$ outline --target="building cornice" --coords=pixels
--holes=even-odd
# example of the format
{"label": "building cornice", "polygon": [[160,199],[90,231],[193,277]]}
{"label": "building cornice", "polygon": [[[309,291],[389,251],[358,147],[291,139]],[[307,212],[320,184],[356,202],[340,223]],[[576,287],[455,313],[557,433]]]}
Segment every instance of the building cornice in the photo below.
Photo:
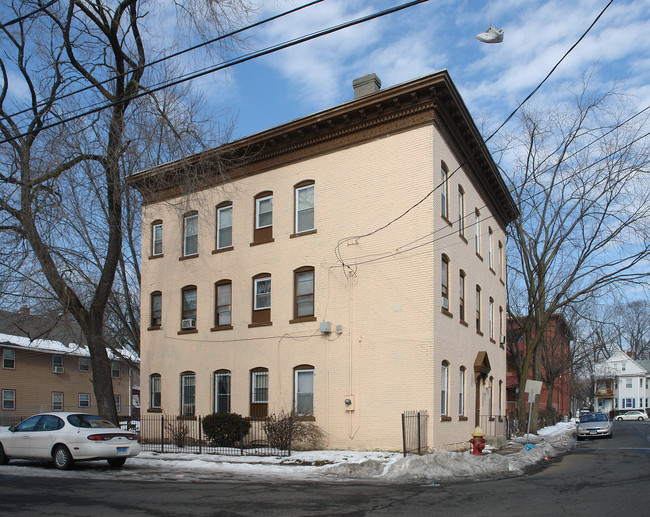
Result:
{"label": "building cornice", "polygon": [[261,132],[248,137],[134,174],[127,179],[128,183],[141,192],[145,204],[173,198],[267,171],[285,165],[360,144],[373,139],[409,129],[434,123],[451,138],[458,160],[466,166],[481,185],[493,212],[504,226],[518,215],[518,211],[490,155],[459,94],[446,71],[442,71],[371,94]]}

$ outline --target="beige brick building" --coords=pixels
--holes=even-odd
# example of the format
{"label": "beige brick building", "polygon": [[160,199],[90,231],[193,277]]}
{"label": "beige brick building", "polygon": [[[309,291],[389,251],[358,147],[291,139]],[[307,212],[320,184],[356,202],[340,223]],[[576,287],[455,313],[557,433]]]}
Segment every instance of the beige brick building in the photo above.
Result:
{"label": "beige brick building", "polygon": [[463,448],[478,423],[493,437],[504,434],[506,357],[501,337],[505,334],[505,227],[518,212],[468,112],[446,71],[382,90],[373,75],[357,80],[354,100],[218,148],[133,175],[129,181],[144,195],[142,253],[142,411],[198,415],[225,410],[255,417],[291,409],[315,421],[327,434],[329,448],[399,450],[402,445],[401,414],[407,410],[428,411],[427,446],[435,448]]}
{"label": "beige brick building", "polygon": [[[4,426],[13,425],[34,414],[52,411],[79,411],[87,413],[96,413],[97,409],[92,380],[92,371],[89,352],[87,348],[48,339],[31,339],[27,337],[0,333],[0,392],[2,399],[0,410],[0,425]],[[131,394],[138,381],[137,372],[121,359],[114,357],[111,363],[111,373],[116,406],[119,415],[124,417],[131,416]]]}

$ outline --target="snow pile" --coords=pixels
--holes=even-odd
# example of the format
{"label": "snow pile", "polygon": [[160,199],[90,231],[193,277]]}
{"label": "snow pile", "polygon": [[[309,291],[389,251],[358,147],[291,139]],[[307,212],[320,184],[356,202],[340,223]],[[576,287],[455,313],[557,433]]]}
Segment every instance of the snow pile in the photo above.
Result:
{"label": "snow pile", "polygon": [[367,477],[393,482],[434,482],[465,479],[484,479],[522,473],[525,468],[547,460],[571,448],[574,444],[575,423],[561,423],[541,430],[538,435],[528,435],[512,440],[511,444],[521,444],[522,450],[509,454],[500,454],[493,447],[488,447],[482,456],[472,455],[470,451],[459,453],[444,451],[439,451],[421,456],[412,455],[381,464],[369,460],[358,463],[339,463],[326,469],[326,474],[354,478]]}
{"label": "snow pile", "polygon": [[457,479],[475,479],[491,477],[508,474],[510,470],[508,457],[495,454],[479,456],[473,455],[469,452],[457,453],[445,451],[439,451],[422,456],[408,456],[388,465],[382,476],[387,481],[413,482],[425,481],[429,482],[434,481]]}

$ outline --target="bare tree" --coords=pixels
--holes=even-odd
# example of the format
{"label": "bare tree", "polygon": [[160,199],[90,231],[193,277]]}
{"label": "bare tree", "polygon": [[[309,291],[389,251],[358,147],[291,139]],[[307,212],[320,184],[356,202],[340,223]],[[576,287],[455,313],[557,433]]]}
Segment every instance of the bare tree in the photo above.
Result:
{"label": "bare tree", "polygon": [[[105,1],[91,0],[68,0],[43,7],[39,1],[2,2],[3,19],[18,18],[17,23],[2,26],[0,69],[3,83],[0,89],[0,131],[3,141],[0,146],[0,233],[3,244],[11,246],[12,252],[5,256],[4,267],[37,285],[44,299],[53,295],[64,313],[70,313],[80,326],[91,355],[93,386],[100,414],[117,421],[108,357],[105,320],[108,307],[114,309],[113,314],[123,314],[132,331],[123,339],[137,344],[137,319],[131,282],[138,277],[137,259],[138,249],[132,237],[138,206],[137,198],[126,194],[124,178],[134,167],[153,164],[133,158],[164,154],[146,154],[135,139],[146,123],[141,113],[149,105],[162,122],[153,125],[165,134],[167,158],[183,155],[188,149],[179,146],[181,142],[198,143],[185,133],[172,130],[178,120],[159,105],[164,96],[142,102],[134,97],[162,79],[165,66],[146,68],[152,56],[161,55],[163,38],[148,33],[146,23],[157,3],[140,0]],[[173,4],[194,27],[193,35],[196,39],[208,26],[222,32],[231,22],[248,11],[246,0],[199,1],[189,0]],[[113,290],[115,276],[119,271],[121,290]],[[184,136],[172,152],[174,138]],[[91,109],[103,105],[108,107],[99,112]],[[73,119],[70,115],[86,113]]]}
{"label": "bare tree", "polygon": [[[509,314],[521,330],[526,344],[525,353],[521,359],[517,408],[520,415],[525,414],[525,384],[527,374],[532,367],[534,379],[541,380],[544,331],[553,314],[596,295],[603,296],[614,287],[648,282],[648,270],[643,265],[650,255],[650,193],[648,173],[649,156],[646,120],[623,123],[629,116],[629,108],[624,98],[611,92],[593,96],[586,85],[569,103],[560,104],[544,111],[527,110],[521,117],[521,124],[504,145],[502,161],[510,164],[504,168],[513,187],[511,191],[522,215],[511,225],[509,233]],[[536,413],[531,420],[536,431]]]}
{"label": "bare tree", "polygon": [[614,333],[617,338],[615,342],[616,348],[630,354],[631,359],[650,359],[650,305],[647,300],[635,300],[620,305],[616,305],[613,311],[613,317],[610,324],[614,327]]}

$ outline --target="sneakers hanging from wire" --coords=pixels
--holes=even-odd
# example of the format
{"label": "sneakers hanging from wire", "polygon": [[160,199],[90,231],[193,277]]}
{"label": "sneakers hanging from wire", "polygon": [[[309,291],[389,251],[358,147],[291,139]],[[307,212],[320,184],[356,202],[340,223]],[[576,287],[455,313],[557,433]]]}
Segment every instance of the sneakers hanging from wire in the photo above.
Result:
{"label": "sneakers hanging from wire", "polygon": [[480,33],[475,37],[480,41],[486,43],[500,43],[503,41],[504,29],[496,29],[491,26],[484,32]]}
{"label": "sneakers hanging from wire", "polygon": [[500,43],[503,41],[504,31],[503,29],[497,29],[492,26],[491,9],[491,0],[489,2],[489,15],[490,27],[484,32],[480,33],[475,37],[480,41],[486,43]]}

